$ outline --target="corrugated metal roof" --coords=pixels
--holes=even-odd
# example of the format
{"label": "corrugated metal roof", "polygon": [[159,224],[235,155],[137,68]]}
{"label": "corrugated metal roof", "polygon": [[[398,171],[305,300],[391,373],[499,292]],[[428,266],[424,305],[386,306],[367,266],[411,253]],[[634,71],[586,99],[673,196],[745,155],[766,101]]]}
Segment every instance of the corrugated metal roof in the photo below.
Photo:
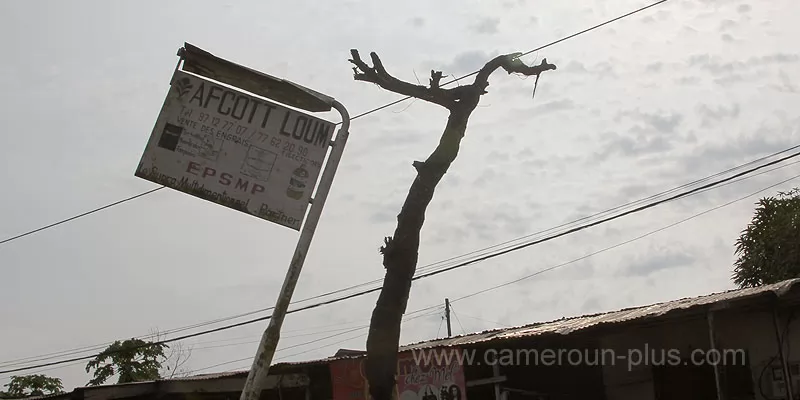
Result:
{"label": "corrugated metal roof", "polygon": [[247,375],[250,370],[245,370],[241,371],[232,371],[216,373],[211,373],[195,375],[185,377],[165,379],[171,381],[182,381],[203,380],[220,379],[233,377],[237,377],[241,375]]}
{"label": "corrugated metal roof", "polygon": [[41,396],[33,396],[21,398],[4,398],[4,400],[34,400],[55,399],[61,397],[67,398],[70,394],[69,392],[64,392],[66,393],[53,394]]}
{"label": "corrugated metal roof", "polygon": [[[430,340],[401,346],[399,351],[406,351],[431,348],[456,346],[508,339],[514,339],[549,334],[567,335],[585,329],[602,325],[611,325],[631,321],[664,316],[674,311],[705,307],[712,305],[722,305],[727,302],[764,297],[770,295],[780,297],[800,284],[800,278],[769,285],[764,285],[759,287],[733,290],[698,297],[681,299],[604,313],[565,318],[548,322],[528,324],[523,326],[491,330],[444,339]],[[363,357],[363,355],[351,354],[357,351],[349,350],[342,353],[347,354],[322,359],[294,362],[275,363],[271,368],[306,366],[326,364],[334,360]],[[235,377],[246,377],[248,370],[203,374],[180,378],[167,379],[166,381],[188,381],[221,379]],[[26,400],[53,399],[70,394],[66,394],[27,398]],[[136,385],[150,382],[139,382],[113,386]]]}
{"label": "corrugated metal roof", "polygon": [[[523,326],[490,330],[443,339],[431,340],[400,346],[399,351],[406,351],[442,347],[447,347],[467,345],[499,340],[529,337],[547,334],[557,334],[566,335],[592,327],[603,325],[611,325],[620,323],[657,317],[681,310],[685,310],[768,295],[781,296],[793,288],[800,280],[796,279],[752,288],[738,289],[696,297],[674,300],[645,306],[623,309],[616,311],[566,318],[548,322],[528,324]],[[360,356],[343,356],[324,359],[275,364],[279,365],[310,365],[327,363],[339,359],[356,358]]]}
{"label": "corrugated metal roof", "polygon": [[791,289],[800,279],[795,279],[755,288],[738,289],[696,297],[675,300],[644,306],[603,313],[561,319],[543,323],[536,323],[518,327],[493,330],[445,339],[427,341],[401,346],[400,351],[439,347],[446,347],[484,342],[488,341],[527,337],[553,333],[565,335],[591,327],[607,324],[616,324],[635,320],[658,317],[671,312],[748,298],[768,294],[773,294],[779,296]]}

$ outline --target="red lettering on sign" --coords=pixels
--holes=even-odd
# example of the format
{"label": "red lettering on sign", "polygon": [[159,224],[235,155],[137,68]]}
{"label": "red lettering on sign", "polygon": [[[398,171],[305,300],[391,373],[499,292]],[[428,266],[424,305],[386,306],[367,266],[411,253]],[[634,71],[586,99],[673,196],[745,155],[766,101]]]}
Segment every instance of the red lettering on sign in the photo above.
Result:
{"label": "red lettering on sign", "polygon": [[189,161],[187,167],[186,172],[206,178],[212,178],[217,177],[216,182],[223,186],[231,187],[235,190],[254,195],[258,193],[264,193],[266,189],[263,185],[258,184],[239,177],[235,178],[233,174],[226,172],[221,172],[215,169],[215,168],[202,166],[195,162]]}
{"label": "red lettering on sign", "polygon": [[228,186],[232,183],[231,182],[232,175],[228,173],[222,173],[220,177],[219,183],[223,185]]}
{"label": "red lettering on sign", "polygon": [[243,191],[247,191],[248,185],[249,185],[249,181],[238,178],[236,185],[235,184],[235,189],[239,189]]}
{"label": "red lettering on sign", "polygon": [[192,174],[197,175],[197,173],[192,171],[195,169],[199,171],[199,164],[190,161],[188,164],[187,168],[187,172]]}

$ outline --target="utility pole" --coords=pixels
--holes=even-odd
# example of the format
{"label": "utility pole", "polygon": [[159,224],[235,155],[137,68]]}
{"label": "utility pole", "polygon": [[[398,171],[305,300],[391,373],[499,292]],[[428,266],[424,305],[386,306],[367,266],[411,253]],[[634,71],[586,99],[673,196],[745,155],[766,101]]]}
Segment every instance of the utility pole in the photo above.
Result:
{"label": "utility pole", "polygon": [[448,338],[452,336],[451,327],[451,321],[450,314],[451,312],[449,299],[447,297],[445,300],[445,314],[447,326],[447,332]]}

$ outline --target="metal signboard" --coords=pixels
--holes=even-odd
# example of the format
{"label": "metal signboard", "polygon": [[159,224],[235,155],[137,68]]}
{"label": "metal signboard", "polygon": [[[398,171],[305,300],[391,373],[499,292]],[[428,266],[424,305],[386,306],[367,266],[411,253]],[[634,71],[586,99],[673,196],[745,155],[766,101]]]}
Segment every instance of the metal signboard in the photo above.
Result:
{"label": "metal signboard", "polygon": [[170,89],[135,174],[139,177],[299,231],[331,141],[334,130],[333,123],[185,72],[177,69]]}

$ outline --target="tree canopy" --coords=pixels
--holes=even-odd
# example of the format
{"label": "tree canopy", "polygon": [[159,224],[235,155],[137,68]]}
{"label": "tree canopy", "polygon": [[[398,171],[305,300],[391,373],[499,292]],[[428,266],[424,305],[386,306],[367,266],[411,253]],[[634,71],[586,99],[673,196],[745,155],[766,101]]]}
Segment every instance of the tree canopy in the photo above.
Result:
{"label": "tree canopy", "polygon": [[90,361],[86,367],[86,372],[94,371],[94,377],[87,385],[94,386],[103,384],[110,378],[117,375],[118,379],[117,383],[127,383],[160,379],[159,371],[162,363],[165,358],[164,351],[168,346],[162,343],[145,341],[140,339],[130,339],[123,341],[116,341]]}
{"label": "tree canopy", "polygon": [[776,196],[761,198],[757,204],[753,218],[736,242],[735,252],[737,256],[733,274],[733,281],[741,287],[752,287],[779,282],[784,280],[800,277],[800,189],[796,188],[787,193],[780,193]]}
{"label": "tree canopy", "polygon": [[35,374],[23,376],[12,376],[10,382],[5,385],[7,392],[0,392],[0,397],[15,398],[20,398],[34,396],[40,396],[63,393],[63,388],[61,379],[47,376],[42,374]]}

